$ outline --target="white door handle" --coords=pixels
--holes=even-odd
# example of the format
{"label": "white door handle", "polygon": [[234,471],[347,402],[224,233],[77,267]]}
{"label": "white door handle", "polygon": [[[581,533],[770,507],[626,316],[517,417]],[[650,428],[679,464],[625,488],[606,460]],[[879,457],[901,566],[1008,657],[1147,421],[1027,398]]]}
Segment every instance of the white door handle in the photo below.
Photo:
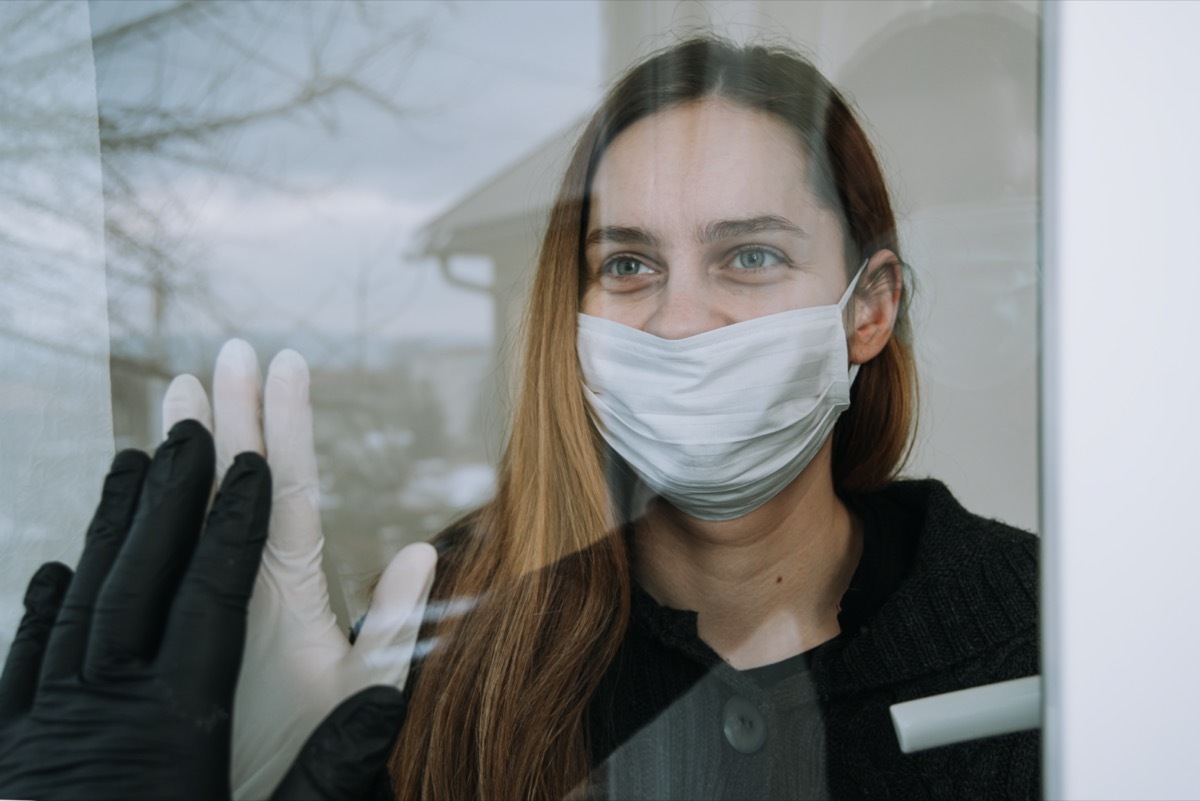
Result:
{"label": "white door handle", "polygon": [[892,705],[890,710],[901,751],[907,753],[992,736],[1041,728],[1041,675],[975,687]]}

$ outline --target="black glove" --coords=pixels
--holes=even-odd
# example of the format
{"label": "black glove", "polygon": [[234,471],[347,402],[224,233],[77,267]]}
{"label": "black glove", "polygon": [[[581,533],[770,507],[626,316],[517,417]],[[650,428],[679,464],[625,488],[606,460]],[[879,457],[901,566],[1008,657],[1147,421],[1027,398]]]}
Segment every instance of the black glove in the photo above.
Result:
{"label": "black glove", "polygon": [[273,801],[389,801],[394,798],[386,763],[397,735],[404,721],[407,705],[405,695],[394,686],[377,685],[362,689],[339,704],[318,726],[299,753],[272,796]]}
{"label": "black glove", "polygon": [[[229,768],[232,700],[244,644],[246,611],[267,532],[271,492],[270,471],[257,454],[240,454],[229,469],[204,526],[214,464],[213,438],[198,422],[185,421],[176,425],[153,459],[129,450],[115,458],[74,577],[65,565],[45,564],[32,578],[25,599],[26,610],[0,680],[0,797],[13,798],[229,799]],[[369,688],[340,705],[313,734],[276,793],[277,798],[351,798],[362,795],[378,777],[404,713],[403,695],[393,688]]]}

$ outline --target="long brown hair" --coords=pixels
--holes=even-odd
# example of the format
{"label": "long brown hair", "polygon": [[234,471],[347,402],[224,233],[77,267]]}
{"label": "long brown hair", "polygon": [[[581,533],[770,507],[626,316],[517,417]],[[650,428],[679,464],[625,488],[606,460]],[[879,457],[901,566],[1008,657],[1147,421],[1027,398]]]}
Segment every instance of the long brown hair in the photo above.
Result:
{"label": "long brown hair", "polygon": [[[541,249],[527,316],[519,396],[494,500],[440,540],[445,547],[430,606],[435,612],[424,636],[434,643],[413,690],[408,721],[390,763],[397,799],[561,798],[587,781],[586,706],[623,638],[629,614],[630,572],[623,537],[613,535],[619,502],[606,481],[605,450],[587,409],[576,350],[576,320],[585,281],[583,247],[592,174],[607,146],[635,121],[682,104],[715,96],[777,117],[797,133],[810,158],[809,183],[820,201],[842,215],[847,243],[847,274],[880,248],[899,253],[895,222],[883,176],[871,145],[844,99],[811,64],[789,49],[758,46],[739,47],[717,38],[687,40],[640,63],[612,88],[580,138],[558,192]],[[886,349],[859,371],[849,409],[834,428],[834,486],[843,493],[874,490],[896,474],[909,448],[916,403],[915,373],[904,307]]]}

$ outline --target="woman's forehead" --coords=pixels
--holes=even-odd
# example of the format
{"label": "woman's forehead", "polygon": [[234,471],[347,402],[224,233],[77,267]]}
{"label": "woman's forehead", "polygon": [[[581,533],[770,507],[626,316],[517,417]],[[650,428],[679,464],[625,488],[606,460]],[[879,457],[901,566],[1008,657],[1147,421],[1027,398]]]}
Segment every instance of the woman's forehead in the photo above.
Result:
{"label": "woman's forehead", "polygon": [[588,230],[604,226],[630,226],[668,230],[701,231],[717,221],[776,216],[804,229],[820,225],[819,218],[828,216],[816,201],[808,182],[808,157],[798,136],[776,117],[719,100],[707,100],[676,107],[639,120],[617,136],[599,161],[592,183]]}

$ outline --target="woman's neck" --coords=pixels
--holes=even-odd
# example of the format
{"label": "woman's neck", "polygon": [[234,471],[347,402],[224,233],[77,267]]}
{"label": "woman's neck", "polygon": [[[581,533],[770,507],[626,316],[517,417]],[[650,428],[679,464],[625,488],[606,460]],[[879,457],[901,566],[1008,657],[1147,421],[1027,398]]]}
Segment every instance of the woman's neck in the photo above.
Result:
{"label": "woman's neck", "polygon": [[861,556],[862,542],[860,528],[833,490],[830,463],[830,445],[828,441],[810,465],[772,500],[743,517],[727,521],[703,521],[689,516],[661,500],[656,500],[635,527],[634,574],[650,595],[668,607],[698,611],[699,636],[734,667],[744,669],[776,662],[815,646],[839,634],[836,611]]}

